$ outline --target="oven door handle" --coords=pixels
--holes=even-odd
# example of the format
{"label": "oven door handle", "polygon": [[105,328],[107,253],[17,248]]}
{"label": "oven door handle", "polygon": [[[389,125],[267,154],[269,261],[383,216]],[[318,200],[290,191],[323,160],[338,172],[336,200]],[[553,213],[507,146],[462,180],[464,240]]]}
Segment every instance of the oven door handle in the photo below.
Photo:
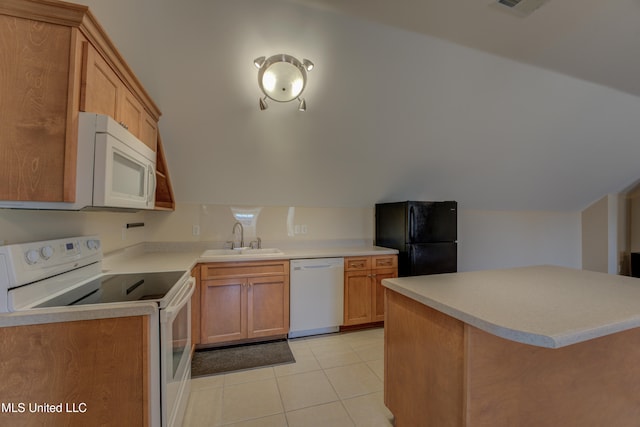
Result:
{"label": "oven door handle", "polygon": [[187,285],[181,296],[179,297],[177,302],[175,303],[172,302],[165,310],[160,310],[160,319],[162,323],[170,322],[174,319],[177,314],[183,307],[183,306],[189,302],[195,290],[195,278],[191,277],[187,281]]}

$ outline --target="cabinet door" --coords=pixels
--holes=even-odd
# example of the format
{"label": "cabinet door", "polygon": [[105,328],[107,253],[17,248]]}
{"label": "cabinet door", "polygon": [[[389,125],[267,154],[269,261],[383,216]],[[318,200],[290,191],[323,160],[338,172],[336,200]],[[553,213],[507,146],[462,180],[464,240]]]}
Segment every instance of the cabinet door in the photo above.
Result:
{"label": "cabinet door", "polygon": [[379,321],[384,321],[384,288],[381,284],[382,280],[397,277],[397,270],[392,268],[393,269],[379,269],[373,271],[373,275],[372,306],[372,321],[376,322]]}
{"label": "cabinet door", "polygon": [[35,201],[70,201],[65,192],[65,155],[75,150],[69,143],[66,127],[69,85],[74,76],[70,76],[70,51],[72,31],[67,27],[45,23],[35,24],[29,20],[0,15],[0,139],[0,200]]}
{"label": "cabinet door", "polygon": [[242,278],[238,279],[225,279],[206,280],[201,282],[201,344],[207,344],[242,339],[247,337],[247,280]]}
{"label": "cabinet door", "polygon": [[149,113],[144,110],[143,113],[142,121],[140,125],[140,133],[139,138],[141,141],[155,152],[157,151],[158,129],[158,124]]}
{"label": "cabinet door", "polygon": [[142,139],[141,124],[143,122],[143,118],[145,114],[142,104],[123,86],[121,100],[119,107],[118,121],[134,135],[139,139]]}
{"label": "cabinet door", "polygon": [[110,66],[96,50],[96,49],[87,42],[84,43],[84,64],[82,76],[82,87],[80,109],[82,111],[108,115],[117,120],[119,115],[119,106],[122,83],[116,74]]}
{"label": "cabinet door", "polygon": [[287,276],[270,276],[268,277],[254,277],[248,279],[248,292],[247,296],[248,314],[248,338],[278,335],[287,334],[289,330],[289,281]]}
{"label": "cabinet door", "polygon": [[349,271],[345,273],[344,294],[344,325],[353,325],[371,322],[372,307],[371,304],[372,299],[371,290],[371,273],[369,269],[368,271]]}

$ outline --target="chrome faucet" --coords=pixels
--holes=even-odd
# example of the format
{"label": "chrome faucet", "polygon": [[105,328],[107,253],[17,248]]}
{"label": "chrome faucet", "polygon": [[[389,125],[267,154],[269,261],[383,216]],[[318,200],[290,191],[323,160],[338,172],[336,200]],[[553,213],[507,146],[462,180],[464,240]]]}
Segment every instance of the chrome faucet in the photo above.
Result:
{"label": "chrome faucet", "polygon": [[232,232],[235,238],[236,228],[238,225],[240,228],[241,235],[240,240],[240,247],[244,247],[244,231],[243,226],[238,220],[234,225],[232,231]]}

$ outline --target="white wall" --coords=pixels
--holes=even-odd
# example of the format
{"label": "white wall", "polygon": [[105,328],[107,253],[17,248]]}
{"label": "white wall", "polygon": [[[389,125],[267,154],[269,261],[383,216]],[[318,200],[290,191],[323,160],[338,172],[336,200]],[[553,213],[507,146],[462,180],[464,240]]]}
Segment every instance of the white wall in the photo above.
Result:
{"label": "white wall", "polygon": [[[82,0],[89,4],[164,113],[160,124],[178,202],[284,206],[368,206],[378,201],[452,199],[479,210],[575,211],[637,179],[640,147],[638,143],[640,99],[614,90],[432,38],[280,0],[110,0]],[[271,103],[269,111],[258,111],[257,71],[252,64],[253,58],[282,52],[312,59],[317,66],[309,75],[306,114],[297,113],[295,105]]]}
{"label": "white wall", "polygon": [[[373,240],[373,207],[364,207],[333,208],[327,207],[218,205],[178,203],[174,213],[154,212],[146,214],[146,221],[149,226],[146,238],[150,241],[172,241],[211,242],[215,245],[222,245],[233,238],[232,229],[236,220],[233,214],[233,209],[240,211],[257,212],[257,219],[253,226],[244,225],[245,245],[259,236],[262,240],[264,247],[282,246],[288,247],[316,242],[320,244],[371,244]],[[193,225],[199,226],[199,235],[193,236]],[[305,233],[296,233],[296,225],[301,232],[304,226]]]}
{"label": "white wall", "polygon": [[[215,205],[179,203],[175,212],[116,213],[108,212],[71,212],[0,210],[0,239],[7,244],[91,234],[98,234],[103,241],[103,249],[107,252],[146,241],[159,242],[211,242],[213,246],[219,247],[232,238],[232,228],[235,221],[230,205]],[[459,271],[466,271],[543,264],[550,264],[580,268],[580,213],[546,212],[486,211],[459,209],[458,225],[459,229]],[[257,236],[262,237],[264,247],[303,247],[317,244],[342,245],[371,244],[374,239],[374,206],[348,208],[312,207],[262,206],[255,229],[247,227],[245,244]],[[122,234],[126,223],[145,222],[145,227],[126,230],[124,240]],[[293,234],[290,225],[307,225],[307,234]],[[193,225],[199,226],[199,236],[193,236]],[[257,206],[236,206],[243,208],[254,208]]]}
{"label": "white wall", "polygon": [[459,210],[459,271],[465,271],[549,264],[577,268],[581,268],[580,249],[580,212],[526,212]]}
{"label": "white wall", "polygon": [[638,186],[629,193],[628,205],[629,219],[629,252],[640,252],[640,186]]}
{"label": "white wall", "polygon": [[84,235],[99,235],[102,240],[103,250],[107,252],[142,242],[145,238],[145,227],[126,229],[126,224],[144,222],[145,218],[144,213],[100,212],[37,211],[0,209],[0,240],[7,244],[11,244],[70,237]]}
{"label": "white wall", "polygon": [[587,270],[616,274],[623,272],[624,262],[628,249],[629,221],[627,217],[628,213],[626,195],[622,194],[609,194],[592,204],[582,211],[581,217],[582,229],[582,267]]}
{"label": "white wall", "polygon": [[[459,229],[459,271],[515,267],[529,265],[549,264],[580,268],[580,213],[547,212],[485,211],[459,209],[458,225]],[[296,207],[292,224],[308,225],[308,235],[291,235],[286,224],[290,207],[262,206],[255,231],[247,231],[247,241],[257,235],[261,237],[265,246],[291,247],[319,240],[333,244],[358,241],[370,243],[374,240],[374,207],[360,208],[330,208]],[[232,238],[231,231],[235,221],[229,205],[178,204],[176,212],[172,214],[160,213],[149,213],[146,218],[149,233],[146,238],[151,241],[209,241],[219,245]],[[193,224],[200,225],[200,236],[192,236]]]}
{"label": "white wall", "polygon": [[[373,239],[372,206],[379,201],[418,199],[456,199],[460,204],[460,271],[545,263],[580,267],[580,207],[610,191],[611,183],[626,182],[629,166],[637,159],[640,100],[606,88],[427,37],[316,10],[281,0],[188,0],[182,3],[166,0],[80,0],[89,5],[163,112],[160,124],[179,209],[176,213],[140,213],[147,225],[130,233],[127,241],[117,240],[127,219],[120,214],[0,212],[0,241],[35,240],[72,234],[103,233],[111,250],[140,241],[227,239],[233,220],[221,213],[230,205],[265,206],[265,227],[257,231],[268,241],[290,239],[280,218],[289,206],[296,206],[298,218],[309,226],[309,234],[293,239]],[[300,115],[292,104],[275,105],[265,112],[258,111],[255,57],[280,52],[311,58],[318,65],[311,73],[306,96],[310,110]],[[573,168],[588,169],[591,183],[583,182]],[[192,224],[201,224],[201,236],[191,236]],[[203,215],[201,204],[211,208]],[[40,226],[51,221],[54,227]]]}

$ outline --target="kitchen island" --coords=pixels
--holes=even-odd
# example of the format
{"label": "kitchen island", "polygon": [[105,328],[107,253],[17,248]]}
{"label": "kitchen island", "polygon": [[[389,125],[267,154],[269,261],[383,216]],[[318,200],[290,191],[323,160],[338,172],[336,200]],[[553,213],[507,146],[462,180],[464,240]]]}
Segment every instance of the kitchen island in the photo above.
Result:
{"label": "kitchen island", "polygon": [[511,269],[412,277],[384,280],[386,304],[385,319],[385,403],[394,415],[397,427],[444,426],[636,426],[640,417],[640,283],[638,279],[550,266],[538,266]]}

